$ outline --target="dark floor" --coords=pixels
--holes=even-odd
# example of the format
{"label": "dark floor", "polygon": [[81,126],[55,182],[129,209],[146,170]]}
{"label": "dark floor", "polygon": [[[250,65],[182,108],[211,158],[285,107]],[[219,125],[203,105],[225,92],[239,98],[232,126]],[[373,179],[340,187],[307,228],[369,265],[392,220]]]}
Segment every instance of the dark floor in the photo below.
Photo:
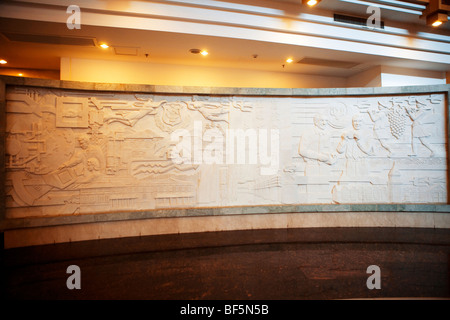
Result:
{"label": "dark floor", "polygon": [[[442,229],[376,228],[326,228],[314,229],[262,230],[155,236],[79,242],[3,250],[1,254],[2,293],[6,299],[88,299],[213,300],[267,300],[386,298],[450,298],[450,231]],[[81,271],[81,289],[69,290],[65,283],[69,276],[66,272],[68,265],[78,265]],[[369,265],[378,265],[381,271],[381,289],[368,290],[366,283],[370,275],[366,272]]]}

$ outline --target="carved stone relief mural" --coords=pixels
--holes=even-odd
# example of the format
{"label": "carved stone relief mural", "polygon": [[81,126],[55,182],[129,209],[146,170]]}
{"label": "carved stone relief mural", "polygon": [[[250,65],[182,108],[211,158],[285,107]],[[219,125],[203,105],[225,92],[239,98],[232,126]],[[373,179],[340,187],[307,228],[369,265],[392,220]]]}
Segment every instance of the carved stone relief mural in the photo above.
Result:
{"label": "carved stone relief mural", "polygon": [[447,203],[447,151],[445,98],[443,94],[406,96],[313,98],[285,97],[166,95],[96,92],[8,86],[6,98],[7,118],[6,169],[7,217],[12,218],[172,208],[282,204],[385,203]]}

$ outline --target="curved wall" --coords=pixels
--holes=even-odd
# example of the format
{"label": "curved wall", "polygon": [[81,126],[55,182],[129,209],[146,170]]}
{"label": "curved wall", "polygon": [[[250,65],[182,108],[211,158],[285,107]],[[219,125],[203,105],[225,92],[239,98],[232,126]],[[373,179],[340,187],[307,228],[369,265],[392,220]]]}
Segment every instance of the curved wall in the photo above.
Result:
{"label": "curved wall", "polygon": [[11,247],[84,240],[159,234],[255,229],[329,227],[403,227],[450,228],[448,198],[448,85],[414,87],[309,89],[186,87],[93,83],[2,77],[3,132],[5,132],[4,187],[1,229],[5,231],[5,247]]}

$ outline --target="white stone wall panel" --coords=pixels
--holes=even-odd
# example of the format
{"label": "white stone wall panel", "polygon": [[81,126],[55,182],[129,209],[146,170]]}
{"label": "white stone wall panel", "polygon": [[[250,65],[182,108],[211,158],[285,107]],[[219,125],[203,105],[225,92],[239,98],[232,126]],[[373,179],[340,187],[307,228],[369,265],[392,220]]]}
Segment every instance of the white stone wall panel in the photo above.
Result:
{"label": "white stone wall panel", "polygon": [[[298,204],[447,204],[447,127],[445,94],[426,94],[355,97],[240,96],[220,95],[161,94],[85,91],[8,86],[6,97],[6,218],[18,218],[175,208],[193,208]],[[231,139],[232,134],[246,139]]]}

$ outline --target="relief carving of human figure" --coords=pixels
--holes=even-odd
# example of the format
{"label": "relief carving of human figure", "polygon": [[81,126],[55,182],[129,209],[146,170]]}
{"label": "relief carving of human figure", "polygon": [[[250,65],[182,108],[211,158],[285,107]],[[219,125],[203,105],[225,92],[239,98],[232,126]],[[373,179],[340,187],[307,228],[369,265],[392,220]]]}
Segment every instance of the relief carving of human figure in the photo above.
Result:
{"label": "relief carving of human figure", "polygon": [[314,127],[312,131],[302,135],[299,145],[298,152],[304,159],[306,163],[305,172],[305,176],[318,176],[327,175],[329,172],[329,167],[337,161],[337,154],[332,149],[330,135],[326,129],[327,127],[327,122],[323,115],[317,113],[314,117]]}
{"label": "relief carving of human figure", "polygon": [[408,115],[411,119],[413,121],[412,126],[412,135],[411,140],[412,156],[417,156],[417,148],[415,145],[415,140],[416,138],[431,152],[429,156],[433,158],[434,152],[431,146],[427,140],[431,136],[431,132],[427,128],[426,118],[432,108],[429,106],[417,102],[416,108],[405,108]]}
{"label": "relief carving of human figure", "polygon": [[378,108],[374,109],[368,111],[369,116],[374,123],[373,128],[374,138],[378,140],[381,146],[388,152],[388,156],[392,156],[392,149],[388,142],[391,138],[390,127],[389,121],[385,112],[383,109],[387,109],[381,104],[378,104]]}
{"label": "relief carving of human figure", "polygon": [[74,168],[76,173],[78,176],[77,182],[82,183],[86,183],[92,181],[93,178],[99,176],[104,168],[104,164],[103,153],[100,147],[95,145],[90,144],[90,138],[86,135],[80,135],[78,140],[81,150],[78,150],[70,159],[59,166],[58,170],[62,170],[66,168]]}
{"label": "relief carving of human figure", "polygon": [[373,147],[372,138],[368,132],[363,127],[363,120],[359,114],[352,117],[352,123],[353,129],[343,134],[340,142],[336,150],[341,154],[345,154],[346,162],[346,167],[343,173],[342,177],[364,177],[368,175],[368,168],[365,160],[368,156],[373,154]]}

